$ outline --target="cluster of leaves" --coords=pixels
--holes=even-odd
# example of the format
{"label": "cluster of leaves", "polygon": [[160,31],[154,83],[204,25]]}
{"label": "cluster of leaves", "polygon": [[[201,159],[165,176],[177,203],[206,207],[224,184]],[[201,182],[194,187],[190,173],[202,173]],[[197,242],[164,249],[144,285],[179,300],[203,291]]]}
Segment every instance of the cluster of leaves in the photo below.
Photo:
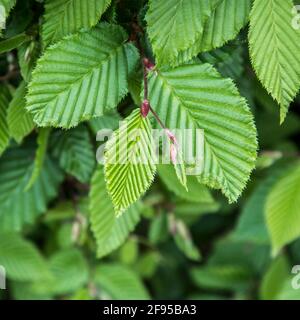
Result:
{"label": "cluster of leaves", "polygon": [[[6,268],[9,290],[0,292],[4,298],[25,299],[125,299],[172,298],[219,299],[224,298],[249,299],[300,299],[300,293],[291,287],[290,271],[293,264],[299,264],[300,210],[300,181],[299,146],[300,123],[297,94],[300,88],[300,17],[291,0],[0,0],[1,12],[0,73],[0,264]],[[170,138],[172,129],[204,130],[203,171],[196,176],[185,176],[185,166],[153,165],[153,159],[146,156],[146,162],[136,165],[135,160],[142,155],[149,155],[152,148],[151,129],[161,125]],[[97,142],[96,135],[101,128],[115,130],[108,142]],[[135,141],[127,142],[124,130],[133,131],[142,128],[143,135]],[[120,149],[126,145],[130,162],[116,164],[110,159],[124,157]],[[105,166],[96,163],[96,153],[99,147],[105,147]],[[143,115],[138,107],[149,101],[151,107],[149,115]],[[196,150],[198,141],[193,135],[190,141],[191,148]]]}

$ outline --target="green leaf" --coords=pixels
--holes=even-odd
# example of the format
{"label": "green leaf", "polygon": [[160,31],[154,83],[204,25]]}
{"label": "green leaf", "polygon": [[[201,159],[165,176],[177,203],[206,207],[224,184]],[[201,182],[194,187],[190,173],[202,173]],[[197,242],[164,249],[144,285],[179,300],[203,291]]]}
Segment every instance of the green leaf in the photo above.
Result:
{"label": "green leaf", "polygon": [[150,251],[142,255],[140,255],[138,260],[136,264],[135,265],[135,270],[137,270],[141,277],[148,279],[151,279],[152,277],[155,273],[160,263],[161,259],[162,258],[158,252],[154,251]]}
{"label": "green leaf", "polygon": [[18,48],[18,60],[20,68],[20,71],[23,78],[28,83],[31,79],[31,74],[36,64],[37,58],[39,57],[40,51],[40,44],[36,41],[32,41],[29,43],[25,43]]}
{"label": "green leaf", "polygon": [[235,241],[231,236],[219,240],[215,246],[213,254],[210,257],[208,262],[210,266],[226,266],[226,265],[239,267],[243,270],[248,272],[255,276],[264,272],[266,268],[270,261],[270,257],[269,252],[270,248],[266,245],[257,245],[252,243]]}
{"label": "green leaf", "polygon": [[191,129],[194,136],[189,140],[189,144],[194,151],[197,146],[196,129],[204,129],[204,168],[202,173],[199,177],[199,181],[213,188],[221,189],[230,202],[236,201],[244,188],[255,165],[257,144],[256,137],[256,129],[253,122],[253,117],[244,98],[241,97],[233,82],[229,79],[223,79],[211,65],[207,64],[200,65],[196,64],[191,64],[164,71],[155,71],[151,73],[149,80],[149,98],[152,106],[169,129]]}
{"label": "green leaf", "polygon": [[67,249],[63,251],[57,253],[50,258],[49,267],[54,276],[55,283],[52,289],[55,293],[59,293],[60,294],[64,293],[71,292],[83,286],[88,280],[88,267],[83,255],[78,249],[72,248],[74,249]]}
{"label": "green leaf", "polygon": [[[56,236],[56,240],[57,246],[61,249],[65,249],[69,248],[73,246],[77,239],[78,234],[76,233],[76,236],[74,236],[74,229],[77,232],[76,225],[76,217],[74,218],[75,222],[67,223],[68,222],[63,223],[60,227],[57,228]],[[77,209],[73,208],[73,212]],[[77,212],[74,212],[74,217],[76,213]],[[80,229],[79,232],[81,231]]]}
{"label": "green leaf", "polygon": [[286,171],[284,175],[277,182],[271,190],[267,198],[265,211],[268,229],[271,237],[273,255],[276,255],[283,246],[291,242],[300,236],[300,166],[299,163]]}
{"label": "green leaf", "polygon": [[243,208],[235,231],[233,235],[234,239],[240,241],[246,241],[258,244],[270,244],[270,238],[268,233],[267,228],[265,217],[265,206],[268,194],[278,179],[278,177],[283,174],[283,170],[279,170],[278,172],[274,172],[264,181],[258,186],[245,204]]}
{"label": "green leaf", "polygon": [[158,65],[165,65],[174,64],[180,51],[188,50],[199,38],[204,29],[205,22],[211,14],[211,2],[207,0],[191,0],[187,1],[177,0],[167,0],[163,1],[157,0],[150,0],[149,8],[146,16],[146,20],[148,25],[147,29],[149,36]]}
{"label": "green leaf", "polygon": [[34,289],[31,282],[12,281],[10,284],[10,289],[15,300],[51,300],[51,298],[54,298],[49,294],[45,294],[37,292]]}
{"label": "green leaf", "polygon": [[32,75],[32,80],[29,86],[29,92],[27,96],[27,106],[34,116],[34,121],[40,126],[49,126],[69,128],[76,125],[81,121],[103,115],[105,110],[115,108],[128,91],[127,79],[129,74],[133,70],[138,58],[138,53],[133,44],[125,43],[127,36],[122,27],[106,24],[102,24],[92,31],[79,33],[68,37],[46,50],[45,54],[38,60],[37,66]]}
{"label": "green leaf", "polygon": [[74,203],[71,201],[62,201],[64,202],[59,202],[55,207],[48,210],[43,220],[44,224],[50,225],[58,222],[62,222],[68,220],[70,221],[75,219],[76,212],[74,207]]}
{"label": "green leaf", "polygon": [[112,199],[116,214],[119,215],[142,196],[150,186],[154,178],[156,169],[154,156],[154,143],[151,134],[151,126],[148,118],[143,118],[140,113],[140,109],[135,109],[130,116],[123,121],[120,127],[107,142],[105,150],[105,176],[108,192]]}
{"label": "green leaf", "polygon": [[88,29],[96,25],[102,15],[110,4],[112,0],[91,0],[87,2],[86,0],[46,0],[45,9],[44,22],[42,28],[42,36],[44,47],[51,43],[55,42],[70,34],[74,33],[81,29]]}
{"label": "green leaf", "polygon": [[187,258],[192,260],[195,261],[200,261],[201,259],[201,254],[199,250],[195,244],[194,243],[191,235],[186,225],[180,220],[179,220],[175,222],[176,224],[176,232],[174,235],[174,239],[176,244],[179,249]]}
{"label": "green leaf", "polygon": [[91,142],[89,133],[85,125],[81,125],[73,129],[66,131],[61,131],[54,134],[51,140],[51,144],[53,145],[53,154],[58,160],[61,166],[68,174],[72,175],[77,178],[80,182],[85,183],[89,182],[90,179],[95,166],[95,153]]}
{"label": "green leaf", "polygon": [[206,203],[194,202],[176,201],[174,213],[175,213],[176,217],[179,217],[183,219],[186,218],[197,218],[203,215],[205,215],[211,213],[215,213],[220,209],[220,205],[218,202],[214,201]]}
{"label": "green leaf", "polygon": [[295,97],[300,88],[300,65],[296,55],[299,53],[300,34],[299,30],[294,29],[292,25],[293,16],[292,12],[293,2],[290,0],[283,1],[279,0],[269,0],[263,1],[255,0],[250,16],[249,44],[252,63],[258,77],[266,89],[279,104],[281,108],[280,115],[281,123],[285,120],[289,105]]}
{"label": "green leaf", "polygon": [[1,5],[4,6],[5,10],[5,16],[9,16],[8,15],[11,9],[15,6],[16,0],[1,0]]}
{"label": "green leaf", "polygon": [[40,176],[43,166],[47,151],[48,141],[50,130],[49,128],[41,128],[39,131],[37,141],[38,146],[36,152],[33,171],[29,181],[25,189],[26,190],[30,189],[33,185],[39,176]]}
{"label": "green leaf", "polygon": [[124,266],[116,264],[103,264],[96,269],[95,274],[95,283],[99,286],[101,290],[105,290],[109,295],[113,299],[120,300],[124,299],[129,300],[145,300],[150,299],[150,296],[142,282],[136,273]]}
{"label": "green leaf", "polygon": [[159,165],[157,168],[160,177],[169,190],[175,193],[179,197],[188,201],[194,202],[205,203],[213,203],[214,201],[208,189],[204,186],[199,183],[196,177],[192,176],[188,176],[187,181],[187,186],[188,192],[178,180],[174,169],[172,165]]}
{"label": "green leaf", "polygon": [[2,154],[7,147],[9,143],[9,136],[10,138],[9,131],[7,121],[7,109],[9,104],[10,98],[10,94],[8,89],[2,85],[0,87],[0,155]]}
{"label": "green leaf", "polygon": [[47,210],[47,203],[57,196],[58,187],[63,177],[58,167],[48,158],[46,158],[41,173],[29,191],[24,191],[32,174],[34,166],[33,162],[35,149],[28,143],[23,146],[9,149],[2,157],[0,161],[0,178],[1,182],[0,187],[0,230],[20,230],[24,224],[32,224],[35,220],[37,216],[43,213]]}
{"label": "green leaf", "polygon": [[23,34],[20,34],[11,38],[4,40],[0,42],[0,54],[7,52],[19,47],[20,46],[27,41],[29,41],[31,37],[25,34],[25,33],[21,33]]}
{"label": "green leaf", "polygon": [[141,94],[142,82],[141,80],[143,77],[142,69],[141,68],[137,68],[137,70],[131,74],[130,78],[128,80],[128,89],[131,96],[131,97],[136,105],[141,105],[142,99]]}
{"label": "green leaf", "polygon": [[289,269],[289,264],[287,260],[284,256],[280,256],[275,260],[272,263],[269,269],[265,274],[262,280],[260,291],[260,298],[264,300],[275,300],[278,295],[281,291],[285,283],[288,278],[290,270]]}
{"label": "green leaf", "polygon": [[158,213],[151,222],[148,236],[149,240],[152,244],[156,245],[163,242],[168,239],[169,235],[169,233],[168,216],[164,213]]}
{"label": "green leaf", "polygon": [[240,266],[234,265],[222,265],[218,266],[207,266],[199,268],[194,268],[192,271],[192,277],[196,285],[197,285],[201,288],[212,289],[225,290],[223,289],[232,290],[243,290],[248,285],[249,277],[249,272],[244,268]]}
{"label": "green leaf", "polygon": [[208,52],[204,52],[199,55],[199,60],[204,63],[209,63],[213,65],[220,73],[224,77],[229,77],[236,80],[240,78],[244,71],[243,48],[239,46],[234,45],[230,46],[229,45],[224,47],[215,49],[215,50]]}
{"label": "green leaf", "polygon": [[227,42],[234,39],[238,34],[242,28],[246,25],[249,19],[249,15],[251,7],[251,0],[220,0],[214,9],[212,15],[206,22],[204,30],[198,44],[201,52],[205,51],[209,51],[216,48],[221,47]]}
{"label": "green leaf", "polygon": [[25,97],[26,93],[26,84],[23,80],[15,92],[13,98],[10,103],[7,112],[7,120],[10,134],[19,144],[23,139],[23,138],[29,134],[34,128],[34,123],[32,119],[32,115],[25,109],[26,103]]}
{"label": "green leaf", "polygon": [[300,298],[299,289],[295,290],[292,286],[291,284],[292,278],[291,279],[287,279],[283,286],[283,287],[280,293],[276,296],[276,300],[298,300],[298,302]]}
{"label": "green leaf", "polygon": [[50,278],[51,276],[46,263],[44,259],[40,254],[34,245],[30,242],[22,238],[19,234],[9,233],[0,233],[0,265],[4,266],[6,270],[8,277],[13,280],[24,281],[31,281],[44,280]]}
{"label": "green leaf", "polygon": [[94,118],[89,121],[89,126],[93,132],[95,134],[99,133],[97,132],[104,129],[109,129],[114,130],[118,128],[119,124],[119,123],[121,119],[118,113],[116,112],[111,112],[113,113],[106,114],[100,117]]}
{"label": "green leaf", "polygon": [[176,158],[174,163],[172,159],[173,165],[173,167],[175,171],[176,176],[181,185],[184,187],[185,191],[189,192],[188,191],[187,180],[186,168],[185,164],[183,160],[182,154],[182,150],[175,145],[172,146],[172,143],[170,143],[170,146],[175,148],[176,152]]}
{"label": "green leaf", "polygon": [[90,196],[90,216],[91,228],[96,239],[97,245],[97,254],[98,258],[104,257],[119,247],[127,238],[130,232],[132,232],[140,220],[139,210],[137,206],[132,206],[120,217],[116,218],[112,202],[107,192],[104,177],[103,167],[99,167],[92,178]]}
{"label": "green leaf", "polygon": [[138,239],[134,237],[130,237],[124,244],[120,249],[119,256],[120,262],[125,265],[135,265],[135,264],[137,261],[139,254],[139,246]]}
{"label": "green leaf", "polygon": [[70,293],[82,287],[87,283],[89,274],[88,270],[88,266],[86,261],[83,255],[80,250],[75,248],[71,248],[56,252],[55,254],[50,257],[49,266],[50,270],[54,277],[48,281],[33,284],[33,288],[35,292],[42,294],[51,294],[60,295]]}
{"label": "green leaf", "polygon": [[15,5],[16,4],[16,0],[1,0],[0,4],[4,9],[5,10],[1,9],[1,21],[2,19],[0,26],[0,37],[2,34],[2,30],[5,29],[5,25],[6,19],[9,15],[10,12]]}
{"label": "green leaf", "polygon": [[192,59],[194,57],[200,52],[210,51],[211,50],[222,46],[229,41],[234,39],[240,31],[248,22],[251,5],[251,0],[216,0],[214,4],[212,1],[212,10],[210,18],[206,20],[201,33],[195,43],[186,50],[180,52],[177,58],[177,64],[181,64]]}

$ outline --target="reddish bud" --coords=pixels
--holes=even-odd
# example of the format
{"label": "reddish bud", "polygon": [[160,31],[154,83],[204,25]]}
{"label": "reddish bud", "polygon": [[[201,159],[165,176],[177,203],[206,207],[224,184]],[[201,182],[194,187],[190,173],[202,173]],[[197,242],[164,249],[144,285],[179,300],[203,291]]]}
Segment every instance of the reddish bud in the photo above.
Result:
{"label": "reddish bud", "polygon": [[175,136],[169,129],[165,129],[165,131],[167,135],[173,144],[174,143],[177,147],[177,141]]}
{"label": "reddish bud", "polygon": [[150,105],[148,100],[144,100],[141,106],[141,113],[144,118],[147,117],[148,114],[150,109]]}
{"label": "reddish bud", "polygon": [[171,144],[170,149],[170,156],[171,160],[174,165],[177,163],[177,147],[173,144]]}
{"label": "reddish bud", "polygon": [[144,58],[143,61],[144,66],[149,70],[149,71],[153,69],[155,65],[147,58]]}

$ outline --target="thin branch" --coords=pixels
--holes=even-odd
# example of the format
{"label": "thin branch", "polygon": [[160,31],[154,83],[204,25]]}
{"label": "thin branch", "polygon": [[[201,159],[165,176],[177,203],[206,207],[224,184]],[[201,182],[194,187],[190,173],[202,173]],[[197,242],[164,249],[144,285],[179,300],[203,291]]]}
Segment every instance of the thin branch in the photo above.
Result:
{"label": "thin branch", "polygon": [[161,120],[156,112],[155,112],[151,106],[150,105],[150,110],[153,115],[158,122],[162,128],[166,130],[167,129],[163,122]]}
{"label": "thin branch", "polygon": [[[135,23],[133,23],[134,34],[135,41],[136,39],[137,46],[140,52],[141,58],[141,62],[143,70],[144,93],[144,100],[148,101],[148,92],[149,94],[148,85],[148,77],[149,69],[153,68],[154,64],[146,57],[144,49],[142,45],[141,44],[140,36],[139,34],[143,33],[143,31],[139,25]],[[160,125],[163,129],[166,129],[166,127],[158,115],[153,109],[151,106],[149,108],[151,112]]]}

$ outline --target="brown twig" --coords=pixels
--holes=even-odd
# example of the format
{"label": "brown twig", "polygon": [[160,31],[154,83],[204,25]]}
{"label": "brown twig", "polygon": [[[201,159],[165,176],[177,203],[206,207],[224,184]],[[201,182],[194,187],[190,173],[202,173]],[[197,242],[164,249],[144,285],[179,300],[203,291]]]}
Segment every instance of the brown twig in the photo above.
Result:
{"label": "brown twig", "polygon": [[[141,62],[143,70],[144,95],[144,101],[148,101],[148,92],[149,94],[148,85],[148,75],[149,71],[155,67],[154,63],[150,61],[150,59],[145,55],[145,51],[142,45],[141,46],[140,34],[144,34],[142,28],[135,22],[132,24],[134,32],[132,38],[136,39],[135,40],[140,53],[141,58]],[[149,108],[151,112],[160,125],[163,129],[166,129],[166,127],[158,115],[149,104]]]}

